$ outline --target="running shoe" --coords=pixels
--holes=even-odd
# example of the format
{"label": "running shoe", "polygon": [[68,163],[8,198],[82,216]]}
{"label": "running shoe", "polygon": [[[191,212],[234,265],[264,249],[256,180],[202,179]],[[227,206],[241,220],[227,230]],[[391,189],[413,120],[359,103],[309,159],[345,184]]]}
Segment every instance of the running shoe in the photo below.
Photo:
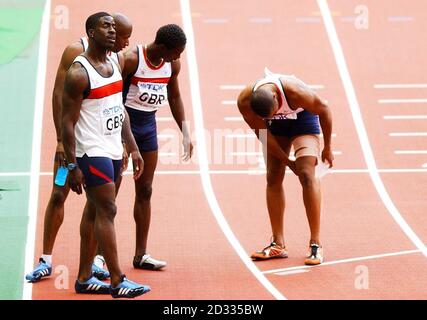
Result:
{"label": "running shoe", "polygon": [[97,278],[93,276],[84,282],[80,282],[79,280],[76,280],[75,285],[75,292],[79,294],[109,294],[110,292],[110,286],[107,284],[97,279]]}
{"label": "running shoe", "polygon": [[109,272],[108,271],[104,269],[99,267],[93,263],[92,266],[92,275],[98,279],[101,280],[105,280],[109,278],[110,276]]}
{"label": "running shoe", "polygon": [[26,280],[33,283],[39,281],[41,278],[50,276],[52,272],[52,266],[44,261],[42,258],[39,258],[39,263],[35,269],[30,273],[25,276]]}
{"label": "running shoe", "polygon": [[306,257],[305,262],[306,265],[317,265],[323,263],[324,258],[323,251],[323,247],[319,246],[318,244],[312,243],[309,247],[309,251]]}
{"label": "running shoe", "polygon": [[150,287],[146,285],[141,285],[127,279],[125,275],[121,275],[121,281],[119,285],[115,287],[110,286],[110,291],[113,298],[134,298],[141,295],[151,291]]}
{"label": "running shoe", "polygon": [[274,242],[271,242],[269,246],[266,247],[260,251],[258,251],[252,254],[251,257],[254,260],[265,260],[273,258],[286,258],[288,257],[288,253],[285,247],[283,247],[279,245]]}
{"label": "running shoe", "polygon": [[141,257],[142,256],[135,256],[133,262],[133,264],[134,268],[141,269],[154,270],[158,270],[166,266],[167,264],[165,261],[157,260],[152,257],[148,254],[146,254]]}

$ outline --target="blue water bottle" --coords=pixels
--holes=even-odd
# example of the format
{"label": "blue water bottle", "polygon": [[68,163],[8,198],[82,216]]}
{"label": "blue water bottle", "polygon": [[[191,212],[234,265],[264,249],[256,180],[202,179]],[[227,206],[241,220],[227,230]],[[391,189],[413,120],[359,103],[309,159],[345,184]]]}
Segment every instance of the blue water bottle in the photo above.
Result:
{"label": "blue water bottle", "polygon": [[65,186],[65,184],[67,179],[68,173],[68,169],[65,167],[62,166],[58,167],[57,173],[55,179],[55,185],[60,186]]}

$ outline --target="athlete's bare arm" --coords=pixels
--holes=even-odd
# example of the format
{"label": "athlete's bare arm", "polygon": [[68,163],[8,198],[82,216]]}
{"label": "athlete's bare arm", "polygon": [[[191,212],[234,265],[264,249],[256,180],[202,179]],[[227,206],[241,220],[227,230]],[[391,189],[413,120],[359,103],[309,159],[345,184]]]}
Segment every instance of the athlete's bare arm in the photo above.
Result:
{"label": "athlete's bare arm", "polygon": [[[70,68],[66,74],[63,93],[62,96],[62,126],[61,135],[65,153],[68,163],[76,163],[75,146],[75,137],[74,128],[80,116],[80,112],[84,94],[89,85],[89,80],[86,72],[80,64],[74,63]],[[83,175],[80,169],[77,168],[69,172],[69,184],[71,189],[78,194],[82,194],[82,184],[84,184],[84,180]]]}
{"label": "athlete's bare arm", "polygon": [[259,140],[265,145],[265,135],[267,139],[267,150],[277,158],[288,166],[291,170],[295,172],[295,165],[294,161],[289,160],[287,155],[280,146],[276,139],[267,128],[264,122],[264,120],[253,112],[250,106],[250,99],[252,92],[252,86],[248,86],[241,92],[238,98],[237,103],[239,110],[242,115],[244,120],[255,133]]}
{"label": "athlete's bare arm", "polygon": [[62,94],[64,86],[65,77],[68,70],[75,58],[83,52],[83,47],[80,42],[76,42],[66,47],[62,55],[60,63],[57,70],[53,92],[52,97],[52,106],[53,118],[56,132],[57,140],[57,147],[56,151],[55,158],[59,163],[59,165],[65,166],[64,160],[65,156],[63,148],[61,141],[61,118]]}
{"label": "athlete's bare arm", "polygon": [[[132,133],[130,123],[130,118],[128,114],[126,109],[124,109],[125,115],[125,119],[123,123],[122,132],[122,138],[125,147],[127,151],[131,156],[133,162],[134,174],[134,179],[136,180],[142,175],[144,163]],[[133,75],[135,73],[138,66],[138,58],[137,47],[129,50],[122,54],[122,59],[119,60],[122,74],[123,81],[126,81],[128,77]]]}
{"label": "athlete's bare arm", "polygon": [[[121,171],[123,172],[127,170],[129,160],[129,156],[127,148],[122,135],[123,152],[122,156]],[[114,60],[112,60],[118,67],[121,74],[123,72],[124,64],[124,59],[123,55],[120,51],[118,54],[117,52],[118,58],[118,63]],[[125,120],[123,124],[124,126],[126,122],[129,122],[128,115],[126,109],[124,109],[125,116]]]}
{"label": "athlete's bare arm", "polygon": [[181,67],[180,60],[176,60],[172,62],[172,73],[171,77],[167,86],[168,97],[168,101],[171,109],[172,114],[175,120],[183,135],[183,143],[184,149],[183,160],[186,161],[190,159],[192,155],[193,150],[193,146],[190,138],[190,134],[185,118],[185,113],[183,104],[179,88],[178,77]]}
{"label": "athlete's bare arm", "polygon": [[296,109],[300,107],[314,114],[318,115],[324,138],[324,147],[321,158],[323,162],[327,161],[332,168],[334,158],[331,147],[332,121],[332,114],[326,102],[321,99],[315,92],[302,82],[297,80],[293,81],[288,79],[286,82],[282,81],[284,87],[286,92],[286,96],[291,108]]}
{"label": "athlete's bare arm", "polygon": [[136,45],[135,47],[130,49],[123,53],[123,61],[122,76],[124,81],[126,81],[127,80],[129,76],[131,76],[135,73],[138,66],[138,53]]}
{"label": "athlete's bare arm", "polygon": [[118,62],[119,62],[120,70],[122,71],[124,67],[124,56],[123,52],[119,51],[121,52],[117,52]]}
{"label": "athlete's bare arm", "polygon": [[124,109],[125,117],[123,122],[121,136],[122,134],[122,141],[123,141],[128,153],[131,155],[133,165],[134,175],[134,180],[139,179],[143,172],[144,162],[132,133],[130,123],[130,119],[126,109]]}

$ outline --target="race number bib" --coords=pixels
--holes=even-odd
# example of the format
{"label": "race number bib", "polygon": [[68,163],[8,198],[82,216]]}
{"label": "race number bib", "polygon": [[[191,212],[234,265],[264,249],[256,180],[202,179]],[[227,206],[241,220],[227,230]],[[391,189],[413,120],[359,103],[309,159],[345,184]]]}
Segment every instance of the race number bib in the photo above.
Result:
{"label": "race number bib", "polygon": [[159,83],[139,82],[138,85],[139,92],[136,97],[137,103],[151,109],[156,110],[160,108],[168,105],[167,87],[167,83]]}
{"label": "race number bib", "polygon": [[103,135],[109,135],[120,134],[122,129],[122,125],[125,117],[123,107],[121,106],[116,106],[107,108],[105,107],[101,109],[102,129]]}

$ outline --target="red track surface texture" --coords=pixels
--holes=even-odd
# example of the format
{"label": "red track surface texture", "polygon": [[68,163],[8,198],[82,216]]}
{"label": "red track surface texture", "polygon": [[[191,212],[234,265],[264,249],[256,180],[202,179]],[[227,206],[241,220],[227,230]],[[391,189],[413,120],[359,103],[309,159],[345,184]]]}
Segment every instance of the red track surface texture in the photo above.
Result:
{"label": "red track surface texture", "polygon": [[[325,177],[322,182],[322,239],[328,264],[313,268],[286,268],[301,267],[309,238],[308,226],[302,201],[301,188],[293,173],[285,176],[286,208],[285,231],[290,258],[255,263],[275,288],[288,299],[427,299],[427,257],[419,252],[400,252],[418,249],[393,219],[380,197],[368,173],[363,152],[334,56],[317,2],[313,0],[291,1],[236,1],[217,0],[213,1],[190,1],[191,5],[205,129],[212,133],[216,129],[248,129],[243,121],[226,121],[225,117],[239,117],[237,107],[221,101],[236,100],[239,90],[222,90],[220,85],[246,85],[261,77],[265,66],[276,72],[294,74],[309,84],[323,85],[317,92],[330,103],[334,118],[333,149],[337,151],[335,167],[338,171]],[[353,19],[358,1],[329,0],[329,5],[347,63],[378,169],[419,169],[420,172],[380,171],[380,176],[395,206],[419,238],[426,243],[427,237],[426,199],[427,175],[422,169],[427,160],[426,155],[395,154],[399,150],[425,150],[425,137],[389,136],[394,133],[427,131],[426,120],[385,120],[384,115],[424,115],[426,103],[380,103],[380,99],[427,99],[427,88],[379,89],[376,84],[427,83],[424,71],[427,44],[419,32],[427,27],[423,1],[380,1],[369,1],[369,29],[357,30]],[[149,239],[149,253],[168,262],[167,268],[161,272],[139,271],[132,269],[135,231],[132,212],[134,192],[131,176],[125,177],[118,199],[118,214],[116,222],[120,260],[124,272],[132,279],[152,286],[152,291],[140,299],[275,299],[247,268],[228,241],[212,213],[198,173],[197,161],[189,164],[159,164],[156,174],[152,201],[153,213]],[[131,46],[152,41],[157,28],[166,23],[182,24],[180,1],[93,1],[82,4],[69,0],[61,2],[54,0],[51,5],[66,4],[70,11],[70,30],[57,30],[51,23],[44,117],[41,172],[51,171],[55,143],[50,101],[55,73],[63,48],[84,34],[84,22],[87,16],[96,11],[122,12],[130,17],[134,24]],[[213,191],[224,217],[247,254],[266,245],[271,234],[265,202],[265,175],[238,173],[254,166],[249,164],[215,164],[210,164]],[[59,233],[54,251],[54,266],[66,265],[69,270],[69,289],[55,289],[55,277],[33,285],[33,299],[97,299],[105,297],[75,295],[73,288],[78,266],[79,244],[79,223],[85,198],[71,194],[66,203],[64,223]],[[41,252],[43,215],[49,197],[52,176],[41,176],[35,260]],[[180,85],[188,119],[194,124],[187,56],[183,55]],[[357,286],[359,269],[368,272],[368,288],[362,289]],[[157,124],[160,131],[177,126],[173,121],[162,121]],[[171,117],[169,109],[158,112],[158,117]],[[360,257],[357,261],[334,263],[340,260]],[[267,272],[276,269],[285,269],[288,273]],[[387,257],[381,255],[396,252],[401,254]],[[362,257],[380,255],[371,260]]]}

